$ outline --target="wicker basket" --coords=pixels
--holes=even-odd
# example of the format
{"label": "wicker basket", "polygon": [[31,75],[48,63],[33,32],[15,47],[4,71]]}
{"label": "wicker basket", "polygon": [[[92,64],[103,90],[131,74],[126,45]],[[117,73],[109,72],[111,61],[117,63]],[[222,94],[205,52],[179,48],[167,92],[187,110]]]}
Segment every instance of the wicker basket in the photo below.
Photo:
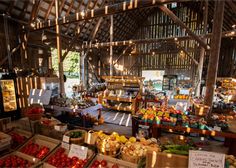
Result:
{"label": "wicker basket", "polygon": [[137,164],[142,157],[136,156],[132,156],[125,154],[127,153],[121,152],[121,159],[129,162]]}
{"label": "wicker basket", "polygon": [[79,138],[70,138],[70,143],[75,144],[83,144],[85,139],[85,137],[87,133],[86,131],[80,129],[76,129],[74,130],[68,131],[64,134],[68,136],[70,136],[68,135],[72,132],[77,132],[78,131],[82,132],[82,136]]}

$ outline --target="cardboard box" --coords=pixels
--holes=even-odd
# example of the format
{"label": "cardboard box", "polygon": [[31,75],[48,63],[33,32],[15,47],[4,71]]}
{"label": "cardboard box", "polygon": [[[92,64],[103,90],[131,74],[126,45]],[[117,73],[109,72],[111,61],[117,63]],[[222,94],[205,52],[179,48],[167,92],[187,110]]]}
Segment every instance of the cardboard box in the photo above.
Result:
{"label": "cardboard box", "polygon": [[188,166],[188,156],[179,155],[167,153],[161,152],[149,151],[147,152],[146,163],[146,168],[173,168],[171,167],[178,168],[187,168]]}
{"label": "cardboard box", "polygon": [[105,155],[99,154],[97,154],[95,158],[92,161],[89,166],[90,167],[91,167],[94,161],[97,160],[99,161],[106,160],[108,164],[108,167],[112,167],[113,164],[117,164],[119,167],[120,168],[137,168],[138,166],[138,165],[133,163],[118,159]]}

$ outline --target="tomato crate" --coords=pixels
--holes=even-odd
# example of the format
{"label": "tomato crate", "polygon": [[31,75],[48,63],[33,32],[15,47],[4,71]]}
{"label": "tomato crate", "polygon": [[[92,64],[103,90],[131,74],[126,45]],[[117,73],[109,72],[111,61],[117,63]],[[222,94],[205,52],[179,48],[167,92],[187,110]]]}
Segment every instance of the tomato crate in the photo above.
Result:
{"label": "tomato crate", "polygon": [[44,136],[40,135],[36,134],[38,135],[35,135],[26,142],[28,143],[26,143],[18,149],[19,152],[35,158],[36,159],[42,160],[52,152],[55,148],[59,146],[60,142],[59,140],[54,139]]}
{"label": "tomato crate", "polygon": [[92,161],[88,167],[89,168],[98,167],[100,167],[104,166],[102,167],[123,168],[137,168],[138,166],[139,165],[129,162],[119,159],[114,158],[110,156],[99,154],[97,154],[95,158]]}
{"label": "tomato crate", "polygon": [[[49,162],[50,158],[51,158],[56,155],[57,152],[59,152],[59,150],[63,150],[64,152],[59,156],[63,157],[55,160],[63,160],[64,155],[65,156],[68,156],[69,152],[69,150],[67,150],[60,146],[56,149],[48,156],[43,160],[43,166],[41,167],[46,168],[55,168],[57,167],[53,165],[50,163]],[[93,159],[95,156],[95,152],[93,150],[89,149],[88,150],[87,156],[86,163],[84,163],[82,167],[87,168],[89,164]],[[73,165],[66,165],[66,163],[60,163],[64,165],[57,166],[58,167],[70,167]],[[72,158],[72,164],[73,162],[73,156]],[[76,161],[79,162],[81,163],[81,161]],[[52,161],[54,160],[52,159],[51,159]],[[64,160],[66,161],[65,158]],[[75,167],[77,166],[72,166]]]}
{"label": "tomato crate", "polygon": [[11,135],[10,137],[9,135],[2,132],[0,132],[0,151],[7,150],[5,149],[10,149],[11,141],[12,137],[11,139]]}
{"label": "tomato crate", "polygon": [[[38,159],[27,155],[17,151],[13,151],[15,152],[12,152],[0,158],[0,167],[24,167],[33,168],[37,167],[41,164]],[[7,162],[8,162],[7,164],[9,165],[6,165],[6,161]],[[7,158],[10,158],[11,156],[11,159],[9,159]],[[10,160],[10,164],[9,161],[9,160]],[[14,160],[13,158],[14,156]],[[8,159],[8,161],[5,160],[7,160]]]}
{"label": "tomato crate", "polygon": [[26,143],[33,135],[32,133],[21,129],[16,128],[7,133],[9,135],[10,135],[12,139],[11,148],[12,149],[16,150],[17,149]]}

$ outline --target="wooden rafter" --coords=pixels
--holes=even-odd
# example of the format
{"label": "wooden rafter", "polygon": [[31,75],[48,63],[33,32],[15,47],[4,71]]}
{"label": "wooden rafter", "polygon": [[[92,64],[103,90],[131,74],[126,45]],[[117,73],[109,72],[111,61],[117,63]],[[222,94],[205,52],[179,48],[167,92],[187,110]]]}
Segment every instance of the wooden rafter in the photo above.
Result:
{"label": "wooden rafter", "polygon": [[23,7],[23,8],[19,16],[19,18],[24,18],[25,14],[25,11],[27,11],[27,7],[29,3],[28,1],[25,1]]}
{"label": "wooden rafter", "polygon": [[[84,20],[89,20],[98,17],[106,16],[120,13],[124,12],[124,7],[125,9],[125,11],[132,11],[138,9],[158,6],[159,5],[168,3],[173,2],[173,0],[169,0],[155,1],[155,3],[153,3],[153,0],[137,0],[136,2],[137,6],[131,5],[134,7],[130,8],[130,3],[126,3],[126,5],[124,2],[115,4],[113,5],[109,5],[102,7],[93,10],[93,12],[89,10],[85,11],[85,16],[83,17],[75,17],[79,15],[76,13],[65,18],[66,19],[59,20],[59,24],[61,25],[65,25],[71,23],[78,22]],[[33,31],[45,29],[51,27],[55,27],[55,20],[51,20],[49,26],[49,23],[44,21],[43,23],[37,25],[35,29],[31,31]],[[191,0],[180,0],[177,2],[186,2]]]}
{"label": "wooden rafter", "polygon": [[6,11],[6,13],[10,14],[13,8],[14,7],[18,0],[13,1],[15,2],[11,2]]}
{"label": "wooden rafter", "polygon": [[[83,3],[83,1],[81,0],[75,12],[75,13],[79,12],[80,8]],[[68,26],[65,32],[66,35],[69,31],[71,24],[72,23],[68,24]],[[76,29],[73,30],[76,31]],[[75,26],[75,28],[76,28],[76,27]]]}
{"label": "wooden rafter", "polygon": [[46,14],[45,15],[45,21],[49,19],[48,18],[49,16],[53,6],[55,2],[55,0],[52,0],[50,4]]}
{"label": "wooden rafter", "polygon": [[163,5],[159,5],[158,7],[165,13],[177,24],[182,28],[185,29],[188,34],[195,40],[203,47],[207,50],[209,49],[206,43],[188,28],[174,13],[165,6]]}
{"label": "wooden rafter", "polygon": [[[61,2],[59,12],[60,10],[60,15],[62,13],[62,9],[63,9],[65,5],[65,1],[67,0],[62,0]],[[62,16],[61,15],[61,17],[62,17]]]}
{"label": "wooden rafter", "polygon": [[38,12],[41,0],[36,0],[34,4],[33,5],[32,10],[30,16],[29,24],[34,21],[35,21],[35,20],[37,16]]}

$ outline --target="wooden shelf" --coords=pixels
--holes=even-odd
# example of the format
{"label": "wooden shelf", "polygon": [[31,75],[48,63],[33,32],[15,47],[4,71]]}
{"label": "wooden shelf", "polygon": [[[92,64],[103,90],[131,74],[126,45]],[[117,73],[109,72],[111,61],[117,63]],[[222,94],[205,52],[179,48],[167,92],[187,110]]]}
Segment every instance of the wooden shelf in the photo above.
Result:
{"label": "wooden shelf", "polygon": [[135,101],[135,99],[125,98],[115,96],[111,96],[105,97],[104,95],[103,99],[112,100],[122,102],[130,102],[130,103]]}
{"label": "wooden shelf", "polygon": [[103,105],[103,107],[108,108],[113,110],[124,111],[133,112],[133,110],[127,107],[117,107],[113,106]]}

